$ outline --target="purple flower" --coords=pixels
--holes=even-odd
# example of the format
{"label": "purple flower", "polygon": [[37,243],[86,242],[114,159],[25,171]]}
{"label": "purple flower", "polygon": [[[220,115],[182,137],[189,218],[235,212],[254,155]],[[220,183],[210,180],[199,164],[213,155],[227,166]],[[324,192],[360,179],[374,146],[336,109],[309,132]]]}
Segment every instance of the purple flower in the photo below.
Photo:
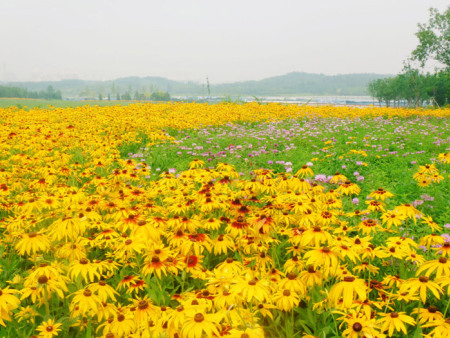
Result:
{"label": "purple flower", "polygon": [[359,199],[357,198],[353,198],[352,201],[352,203],[356,205],[359,204]]}
{"label": "purple flower", "polygon": [[361,181],[365,179],[364,178],[363,176],[357,176],[357,181]]}
{"label": "purple flower", "polygon": [[416,164],[416,161],[411,161],[412,166],[413,165]]}
{"label": "purple flower", "polygon": [[430,196],[426,194],[420,196],[423,200],[428,201],[434,201],[434,197]]}
{"label": "purple flower", "polygon": [[356,171],[352,174],[355,176],[359,176],[360,175],[359,172]]}
{"label": "purple flower", "polygon": [[268,163],[270,165],[274,164],[273,163],[273,161],[269,160]]}
{"label": "purple flower", "polygon": [[311,162],[307,162],[306,164],[308,167],[312,167],[313,165],[313,163]]}
{"label": "purple flower", "polygon": [[448,224],[444,224],[444,228],[449,229],[450,229],[450,223],[446,223]]}
{"label": "purple flower", "polygon": [[411,203],[414,207],[416,207],[423,204],[425,202],[422,200],[416,200]]}
{"label": "purple flower", "polygon": [[176,168],[169,168],[168,172],[172,174],[176,173]]}
{"label": "purple flower", "polygon": [[362,161],[358,161],[357,160],[356,165],[360,166],[364,164],[363,163]]}
{"label": "purple flower", "polygon": [[319,174],[315,176],[315,180],[319,182],[323,182],[323,183],[327,182],[327,178],[326,175],[322,174]]}
{"label": "purple flower", "polygon": [[342,165],[342,169],[346,169],[347,168],[346,165]]}

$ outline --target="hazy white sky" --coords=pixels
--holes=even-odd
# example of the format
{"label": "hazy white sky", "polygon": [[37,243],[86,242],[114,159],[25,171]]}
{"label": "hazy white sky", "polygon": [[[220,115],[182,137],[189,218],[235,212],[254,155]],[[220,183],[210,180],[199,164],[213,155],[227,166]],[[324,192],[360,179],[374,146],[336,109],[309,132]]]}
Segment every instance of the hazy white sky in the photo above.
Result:
{"label": "hazy white sky", "polygon": [[164,0],[0,0],[0,81],[53,80],[72,78],[104,80],[127,76],[161,76],[176,80],[204,81],[206,75],[212,83],[260,79],[295,71],[330,74],[355,73],[399,73],[404,61],[417,44],[416,32],[418,22],[428,22],[428,8],[433,7],[443,10],[448,6],[448,0],[293,0],[289,1],[241,0]]}

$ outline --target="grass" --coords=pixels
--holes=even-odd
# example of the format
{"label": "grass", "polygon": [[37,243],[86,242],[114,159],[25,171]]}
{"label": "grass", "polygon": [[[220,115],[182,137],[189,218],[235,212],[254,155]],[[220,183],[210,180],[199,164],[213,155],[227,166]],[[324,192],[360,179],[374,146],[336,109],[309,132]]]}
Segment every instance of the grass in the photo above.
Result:
{"label": "grass", "polygon": [[[427,194],[436,198],[432,204],[426,203],[428,213],[441,224],[450,219],[450,210],[444,200],[450,193],[450,182],[447,178],[442,183],[419,189],[412,177],[420,165],[425,165],[445,150],[445,144],[435,144],[437,138],[428,136],[428,130],[433,130],[444,143],[450,136],[447,128],[441,119],[419,119],[345,120],[327,119],[311,120],[305,119],[300,121],[295,119],[271,123],[244,123],[215,127],[185,130],[167,130],[176,141],[147,147],[147,138],[142,138],[142,143],[124,144],[120,148],[122,158],[133,158],[137,161],[144,161],[153,168],[153,178],[157,178],[159,173],[172,168],[179,172],[187,169],[190,161],[196,158],[204,160],[211,168],[223,161],[235,166],[238,172],[245,173],[245,177],[249,177],[252,170],[263,168],[271,169],[275,172],[285,172],[291,168],[294,174],[303,165],[313,160],[315,174],[333,175],[337,170],[352,180],[356,180],[355,171],[365,178],[359,183],[362,189],[361,196],[368,196],[374,189],[381,188],[396,192],[395,200],[400,204],[407,200],[422,200],[421,195]],[[352,150],[366,150],[367,157],[361,154],[352,153]],[[364,208],[364,197],[362,197],[359,207]],[[446,168],[442,168],[444,177],[448,175]],[[403,135],[397,132],[403,129]],[[289,161],[293,165],[286,165]]]}

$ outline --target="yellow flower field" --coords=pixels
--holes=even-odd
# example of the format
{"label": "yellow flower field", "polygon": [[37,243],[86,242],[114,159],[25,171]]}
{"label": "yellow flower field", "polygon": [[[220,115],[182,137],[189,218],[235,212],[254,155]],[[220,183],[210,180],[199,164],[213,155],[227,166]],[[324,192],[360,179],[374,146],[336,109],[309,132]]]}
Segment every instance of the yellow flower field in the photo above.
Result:
{"label": "yellow flower field", "polygon": [[[417,116],[448,121],[450,110],[415,110],[380,108],[318,107],[271,104],[169,104],[19,110],[14,108],[0,110],[0,202],[1,214],[0,336],[75,337],[262,337],[266,336],[307,337],[360,337],[411,336],[450,337],[450,237],[441,236],[446,228],[407,201],[390,203],[396,192],[387,187],[373,186],[364,210],[356,210],[351,200],[361,193],[361,184],[352,177],[337,172],[326,182],[315,180],[315,170],[305,163],[296,171],[285,173],[258,167],[242,176],[233,165],[222,162],[211,168],[201,158],[191,161],[180,173],[158,172],[158,178],[152,180],[150,164],[121,156],[121,146],[145,143],[146,147],[177,142],[167,131],[253,122],[264,123],[289,119],[409,119]],[[435,161],[439,166],[424,164],[415,176],[404,179],[429,185],[449,182],[443,173],[449,164],[447,152],[441,152]]]}

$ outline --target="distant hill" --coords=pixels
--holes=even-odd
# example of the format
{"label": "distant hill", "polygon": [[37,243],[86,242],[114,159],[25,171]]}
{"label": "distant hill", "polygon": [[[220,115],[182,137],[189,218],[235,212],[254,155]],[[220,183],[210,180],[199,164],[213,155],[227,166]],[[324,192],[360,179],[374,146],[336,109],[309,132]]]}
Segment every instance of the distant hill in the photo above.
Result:
{"label": "distant hill", "polygon": [[[354,74],[332,75],[315,74],[299,72],[294,72],[284,75],[272,77],[257,81],[248,81],[218,84],[210,84],[210,96],[233,95],[249,96],[254,95],[258,96],[303,95],[368,95],[367,84],[372,80],[389,77],[391,75],[381,74]],[[55,90],[60,90],[64,98],[96,97],[101,93],[105,98],[108,94],[114,98],[117,93],[123,94],[127,91],[132,97],[136,91],[150,93],[157,90],[166,91],[172,95],[199,96],[207,95],[206,83],[176,81],[160,77],[127,77],[114,80],[104,81],[70,80],[34,82],[13,82],[0,84],[25,88],[34,91],[46,90],[50,85]]]}

